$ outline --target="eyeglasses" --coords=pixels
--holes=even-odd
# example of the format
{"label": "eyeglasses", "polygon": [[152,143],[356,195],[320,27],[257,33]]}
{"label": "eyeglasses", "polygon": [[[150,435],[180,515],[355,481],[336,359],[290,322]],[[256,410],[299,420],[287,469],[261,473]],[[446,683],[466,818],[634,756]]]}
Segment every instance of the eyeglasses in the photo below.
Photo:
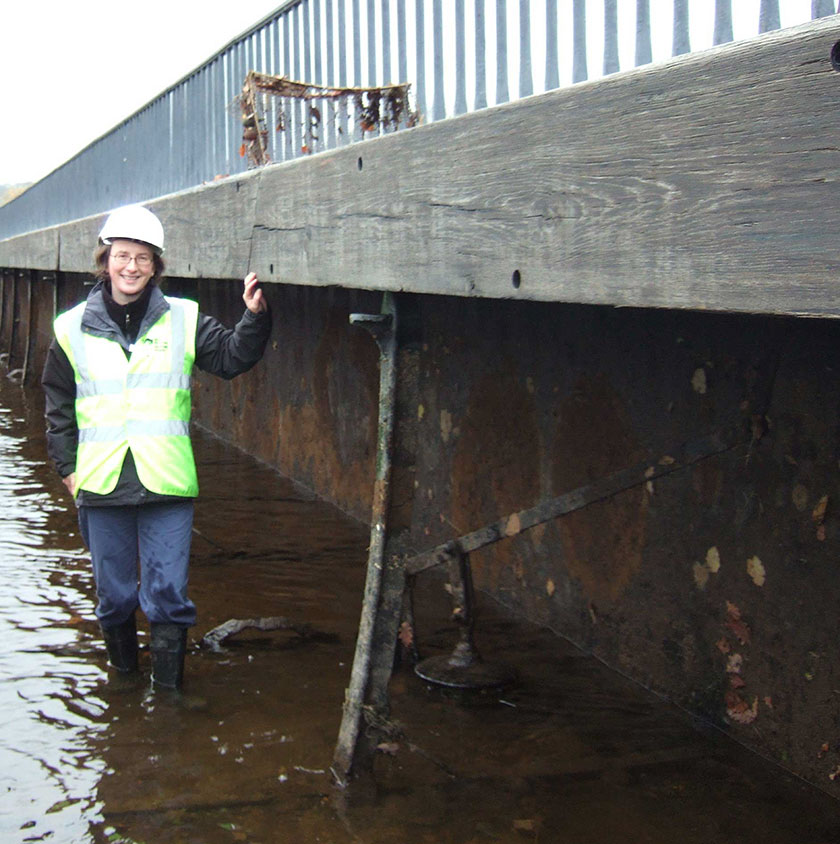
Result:
{"label": "eyeglasses", "polygon": [[127,265],[133,260],[138,268],[145,270],[151,267],[153,263],[153,256],[143,254],[135,256],[124,252],[112,253],[109,257],[119,266],[123,266]]}

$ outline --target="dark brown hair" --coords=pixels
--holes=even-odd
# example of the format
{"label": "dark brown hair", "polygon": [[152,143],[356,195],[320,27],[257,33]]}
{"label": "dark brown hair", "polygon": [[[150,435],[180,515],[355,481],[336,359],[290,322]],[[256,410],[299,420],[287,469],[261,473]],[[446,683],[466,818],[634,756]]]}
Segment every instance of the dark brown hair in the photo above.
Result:
{"label": "dark brown hair", "polygon": [[[108,265],[110,254],[111,244],[100,244],[95,251],[94,255],[95,275],[97,280],[105,282],[109,280]],[[157,284],[161,281],[165,268],[165,264],[163,259],[155,250],[151,245],[141,241],[132,241],[149,247],[153,255],[154,271],[150,281]]]}

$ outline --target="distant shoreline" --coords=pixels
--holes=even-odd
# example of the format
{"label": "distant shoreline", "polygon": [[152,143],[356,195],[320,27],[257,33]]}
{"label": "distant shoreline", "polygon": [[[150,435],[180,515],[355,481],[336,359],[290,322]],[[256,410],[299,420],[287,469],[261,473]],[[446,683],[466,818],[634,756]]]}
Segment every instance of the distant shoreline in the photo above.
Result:
{"label": "distant shoreline", "polygon": [[34,183],[32,182],[25,182],[27,183],[10,184],[0,185],[0,206],[7,204],[26,190]]}

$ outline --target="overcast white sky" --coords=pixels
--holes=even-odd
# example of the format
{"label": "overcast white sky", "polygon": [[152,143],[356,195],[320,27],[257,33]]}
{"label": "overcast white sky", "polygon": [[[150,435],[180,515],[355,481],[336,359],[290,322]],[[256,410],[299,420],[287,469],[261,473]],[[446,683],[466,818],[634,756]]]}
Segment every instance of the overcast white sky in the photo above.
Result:
{"label": "overcast white sky", "polygon": [[[142,4],[107,0],[4,0],[0,9],[0,30],[4,39],[0,55],[0,185],[40,179],[205,60],[233,38],[282,4],[279,0],[230,0],[218,4],[200,0],[143,0]],[[668,56],[670,51],[672,0],[651,0],[651,19],[660,25],[653,30],[654,61]],[[690,0],[693,49],[711,46],[714,0]],[[603,0],[587,0],[590,48],[589,69],[591,77],[599,73]],[[760,0],[733,0],[735,39],[753,35],[756,27]],[[632,53],[636,0],[618,0],[622,54]],[[809,20],[811,0],[780,0],[783,27]],[[558,17],[566,20],[571,0],[559,0]],[[519,0],[508,0],[509,15],[518,15]],[[535,24],[541,0],[532,0],[532,28]],[[487,0],[488,13],[495,8],[494,0]]]}
{"label": "overcast white sky", "polygon": [[279,0],[145,0],[136,3],[111,0],[0,0],[0,30],[3,38],[0,59],[0,184],[34,180],[48,173],[212,55],[233,38],[282,4]]}

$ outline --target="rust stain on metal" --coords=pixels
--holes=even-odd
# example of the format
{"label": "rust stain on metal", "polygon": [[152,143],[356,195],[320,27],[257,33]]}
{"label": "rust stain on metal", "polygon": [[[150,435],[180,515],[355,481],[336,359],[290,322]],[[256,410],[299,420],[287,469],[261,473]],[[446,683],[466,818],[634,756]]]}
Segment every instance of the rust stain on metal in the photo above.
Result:
{"label": "rust stain on metal", "polygon": [[[610,605],[622,594],[640,568],[645,541],[649,496],[645,488],[633,488],[558,520],[566,567],[580,583],[587,598],[599,605]],[[605,376],[580,380],[561,407],[553,452],[553,486],[555,490],[569,489],[644,459],[644,453],[636,441],[621,400]]]}
{"label": "rust stain on metal", "polygon": [[383,509],[387,492],[387,483],[382,479],[377,479],[374,481],[373,494],[373,502],[372,507],[375,508]]}
{"label": "rust stain on metal", "polygon": [[[464,532],[478,528],[504,514],[537,502],[540,494],[539,467],[539,435],[534,398],[520,378],[510,371],[489,373],[475,384],[463,419],[458,426],[459,433],[452,462],[451,507],[453,523]],[[524,561],[519,558],[523,548],[530,548],[531,537],[525,536],[515,541],[498,543],[494,548],[471,555],[476,580],[482,587],[494,589],[501,585],[515,582],[517,572],[523,572]]]}
{"label": "rust stain on metal", "polygon": [[715,460],[706,460],[695,463],[690,470],[692,487],[699,500],[699,504],[704,507],[710,507],[720,500],[723,490],[723,481],[722,462]]}

